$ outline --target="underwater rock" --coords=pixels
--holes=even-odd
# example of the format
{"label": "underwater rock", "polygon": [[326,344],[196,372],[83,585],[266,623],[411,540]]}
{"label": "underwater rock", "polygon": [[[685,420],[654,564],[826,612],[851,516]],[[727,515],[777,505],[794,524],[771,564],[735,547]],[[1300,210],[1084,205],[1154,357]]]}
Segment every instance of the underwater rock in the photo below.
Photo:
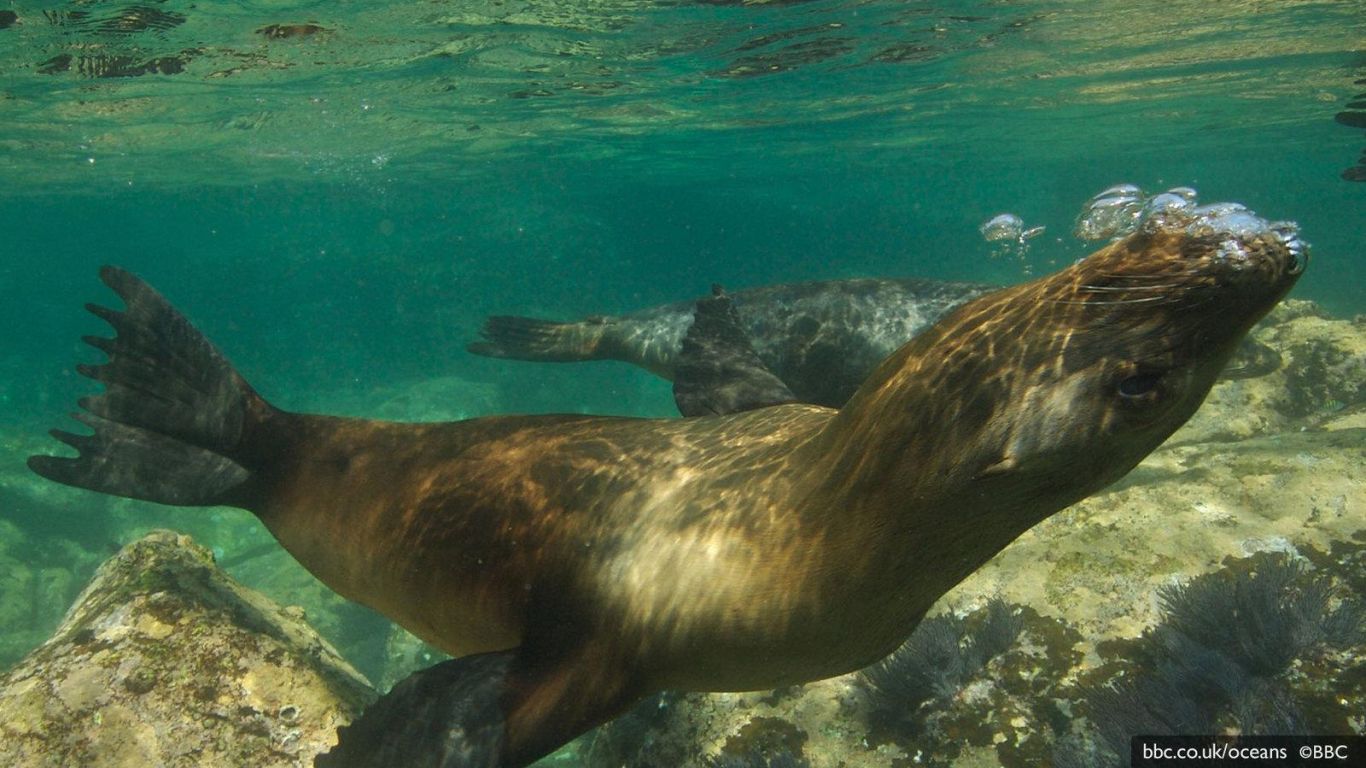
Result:
{"label": "underwater rock", "polygon": [[1168,440],[1167,445],[1216,441],[1230,441],[1308,427],[1318,427],[1343,412],[1366,406],[1366,319],[1347,320],[1330,318],[1315,303],[1302,300],[1284,300],[1249,336],[1280,354],[1284,362],[1280,369],[1262,377],[1220,380],[1194,417]]}
{"label": "underwater rock", "polygon": [[1053,759],[1054,766],[1126,765],[1131,737],[1138,734],[1195,734],[1296,735],[1361,733],[1366,697],[1361,681],[1366,671],[1366,604],[1362,596],[1323,571],[1311,571],[1305,563],[1284,553],[1263,553],[1229,563],[1226,568],[1160,591],[1164,620],[1140,639],[1113,643],[1100,651],[1107,662],[1069,695],[1072,711],[1084,714],[1084,725],[1073,724],[1066,736],[1058,740]]}
{"label": "underwater rock", "polygon": [[661,764],[680,768],[710,768],[714,766],[807,766],[831,768],[838,762],[849,768],[875,768],[903,754],[894,748],[870,749],[861,745],[867,733],[862,721],[849,715],[859,700],[860,685],[852,675],[769,692],[668,694],[648,700],[629,712],[577,740],[581,764],[590,768],[655,768]]}
{"label": "underwater rock", "polygon": [[210,553],[184,536],[158,530],[129,545],[102,566],[52,638],[0,678],[0,764],[17,768],[58,765],[105,766],[309,766],[314,755],[336,743],[336,728],[350,720],[373,695],[365,681],[293,611],[237,584],[215,567]]}

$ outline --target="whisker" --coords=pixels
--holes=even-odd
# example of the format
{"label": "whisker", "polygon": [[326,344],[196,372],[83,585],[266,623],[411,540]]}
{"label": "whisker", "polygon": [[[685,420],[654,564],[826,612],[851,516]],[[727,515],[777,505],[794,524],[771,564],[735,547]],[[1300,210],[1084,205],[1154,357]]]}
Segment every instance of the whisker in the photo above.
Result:
{"label": "whisker", "polygon": [[1200,271],[1192,267],[1186,267],[1179,270],[1170,270],[1158,273],[1141,274],[1135,273],[1099,273],[1100,277],[1117,280],[1145,281],[1154,280],[1165,280],[1177,277],[1190,276]]}
{"label": "whisker", "polygon": [[1100,292],[1152,291],[1157,290],[1175,289],[1180,287],[1180,284],[1174,283],[1164,283],[1166,284],[1130,286],[1103,286],[1086,284],[1078,286],[1079,289]]}
{"label": "whisker", "polygon": [[1107,306],[1173,301],[1172,297],[1163,295],[1125,299],[1079,300],[1049,299],[1051,303],[1074,305]]}

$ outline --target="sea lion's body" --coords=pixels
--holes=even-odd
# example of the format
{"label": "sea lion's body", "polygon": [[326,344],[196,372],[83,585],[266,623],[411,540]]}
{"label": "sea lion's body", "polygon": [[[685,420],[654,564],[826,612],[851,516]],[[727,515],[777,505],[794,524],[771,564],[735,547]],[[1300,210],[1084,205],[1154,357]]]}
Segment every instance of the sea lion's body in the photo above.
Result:
{"label": "sea lion's body", "polygon": [[1193,413],[1245,331],[1295,282],[1302,251],[1290,228],[1225,232],[1215,222],[1130,237],[1051,277],[984,296],[953,313],[884,361],[842,411],[795,403],[725,416],[672,421],[580,416],[494,417],[444,424],[405,424],[286,413],[268,406],[163,298],[129,274],[106,268],[104,278],[129,304],[123,314],[96,308],[118,331],[114,340],[90,340],[112,359],[82,372],[107,384],[107,393],[82,401],[93,436],[56,435],[81,451],[78,458],[34,457],[29,465],[46,477],[95,490],[183,505],[233,504],[254,511],[297,559],[341,594],[374,607],[458,658],[413,676],[368,711],[319,765],[404,764],[506,766],[523,765],[659,688],[736,690],[772,687],[851,671],[893,650],[939,597],[1034,523],[1122,476]]}
{"label": "sea lion's body", "polygon": [[[867,593],[888,576],[886,558],[903,556],[906,548],[793,499],[820,499],[821,472],[788,472],[793,461],[812,470],[802,449],[834,416],[829,409],[794,404],[713,419],[663,421],[577,416],[493,417],[462,424],[406,425],[348,420],[312,422],[287,453],[307,457],[272,494],[260,515],[284,546],[342,595],[372,605],[446,652],[456,656],[515,647],[526,633],[529,607],[542,592],[568,604],[591,606],[591,616],[574,616],[571,623],[583,632],[587,623],[618,636],[653,640],[630,654],[644,664],[651,688],[742,689],[770,687],[849,671],[874,661],[895,647],[929,605],[920,589],[900,592],[920,600],[850,601],[839,590]],[[813,634],[841,633],[856,620],[867,650],[838,660],[807,656],[835,639],[813,642]],[[469,512],[499,509],[497,526]],[[428,583],[412,574],[442,574]],[[329,456],[342,444],[345,456]]]}
{"label": "sea lion's body", "polygon": [[[804,403],[841,407],[882,360],[954,308],[997,288],[983,283],[908,278],[886,279],[862,278],[781,284],[728,292],[742,325],[761,361]],[[490,316],[481,331],[485,340],[468,345],[471,352],[485,356],[543,362],[576,362],[592,360],[618,360],[634,364],[672,382],[683,339],[692,323],[694,302],[685,300],[615,316],[592,316],[579,321],[561,323],[514,316]]]}

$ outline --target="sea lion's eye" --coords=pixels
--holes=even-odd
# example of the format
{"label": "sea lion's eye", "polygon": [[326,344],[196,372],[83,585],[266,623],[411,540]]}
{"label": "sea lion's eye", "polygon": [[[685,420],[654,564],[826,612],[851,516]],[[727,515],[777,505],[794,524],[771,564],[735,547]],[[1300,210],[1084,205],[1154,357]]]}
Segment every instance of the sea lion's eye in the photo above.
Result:
{"label": "sea lion's eye", "polygon": [[1152,391],[1156,388],[1162,377],[1161,373],[1139,373],[1121,380],[1118,385],[1118,391],[1121,396],[1128,398],[1135,398],[1140,397]]}

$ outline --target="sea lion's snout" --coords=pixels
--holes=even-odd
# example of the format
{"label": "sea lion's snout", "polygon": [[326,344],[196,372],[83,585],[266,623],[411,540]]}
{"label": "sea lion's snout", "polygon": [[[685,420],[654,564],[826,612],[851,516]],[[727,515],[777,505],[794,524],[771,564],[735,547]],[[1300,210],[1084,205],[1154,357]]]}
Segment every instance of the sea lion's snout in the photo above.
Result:
{"label": "sea lion's snout", "polygon": [[1154,229],[1183,231],[1196,242],[1212,244],[1214,250],[1212,257],[1233,270],[1267,269],[1279,276],[1296,277],[1308,266],[1309,246],[1300,236],[1298,225],[1288,221],[1268,222],[1238,203],[1218,203],[1199,207],[1175,216],[1157,217],[1151,220]]}
{"label": "sea lion's snout", "polygon": [[1210,310],[1228,320],[1249,320],[1229,326],[1242,332],[1284,295],[1307,267],[1310,249],[1293,221],[1266,221],[1239,203],[1220,203],[1198,206],[1152,206],[1162,195],[1152,200],[1132,233],[1075,266],[1070,285],[1061,275],[1057,285],[1064,287],[1059,300],[1087,304],[1106,313],[1123,304],[1134,310],[1132,322],[1142,325],[1164,313],[1171,322],[1180,314],[1180,326],[1203,325],[1198,318]]}
{"label": "sea lion's snout", "polygon": [[[1148,197],[1137,186],[1126,184],[1113,187],[1096,195],[1084,206],[1073,234],[1084,240],[1112,239],[1111,253],[1123,259],[1115,250],[1148,257],[1144,262],[1100,266],[1100,289],[1092,293],[1146,290],[1132,281],[1153,280],[1152,294],[1143,300],[1153,303],[1178,303],[1182,293],[1198,294],[1212,284],[1228,294],[1244,288],[1247,298],[1255,305],[1267,292],[1288,286],[1307,267],[1309,250],[1293,221],[1268,222],[1238,202],[1198,203],[1196,190],[1181,186]],[[1085,295],[1087,284],[1078,285],[1083,301],[1105,297]],[[1121,285],[1107,284],[1107,277],[1119,276]],[[1104,257],[1087,261],[1104,262]],[[1229,294],[1217,301],[1229,301]]]}
{"label": "sea lion's snout", "polygon": [[[1239,203],[1227,202],[1199,205],[1197,191],[1189,187],[1178,187],[1150,196],[1133,184],[1120,184],[1098,193],[1084,205],[1074,230],[1074,235],[1083,240],[1119,239],[1137,233],[1145,235],[1189,236],[1196,244],[1187,255],[1205,255],[1198,246],[1213,244],[1222,266],[1236,268],[1250,266],[1269,255],[1290,276],[1298,275],[1308,264],[1308,246],[1300,239],[1297,225],[1292,222],[1268,222]],[[1252,246],[1258,244],[1272,248],[1270,253],[1257,254]]]}

